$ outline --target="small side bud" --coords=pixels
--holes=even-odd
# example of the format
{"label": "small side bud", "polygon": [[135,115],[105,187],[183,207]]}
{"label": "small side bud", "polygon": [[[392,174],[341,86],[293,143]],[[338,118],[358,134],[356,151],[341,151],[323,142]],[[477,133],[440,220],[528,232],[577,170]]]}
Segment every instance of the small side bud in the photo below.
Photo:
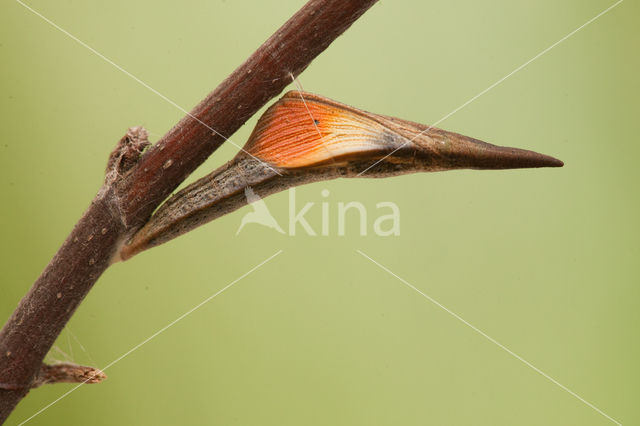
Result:
{"label": "small side bud", "polygon": [[136,126],[128,129],[127,133],[123,136],[109,156],[108,162],[105,173],[107,181],[114,179],[118,176],[121,176],[133,167],[139,159],[142,153],[150,144],[148,137],[148,132],[141,126]]}
{"label": "small side bud", "polygon": [[79,365],[68,363],[49,364],[43,364],[37,377],[32,386],[34,388],[44,384],[61,383],[83,383],[92,384],[99,383],[107,378],[106,374],[99,369],[92,367]]}

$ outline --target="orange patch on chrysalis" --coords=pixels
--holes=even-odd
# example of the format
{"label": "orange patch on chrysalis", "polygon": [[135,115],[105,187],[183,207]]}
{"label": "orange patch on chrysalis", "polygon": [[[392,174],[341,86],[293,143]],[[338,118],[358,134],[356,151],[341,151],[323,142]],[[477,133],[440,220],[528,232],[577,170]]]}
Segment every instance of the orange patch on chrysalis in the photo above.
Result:
{"label": "orange patch on chrysalis", "polygon": [[320,96],[298,91],[291,91],[284,95],[278,102],[268,109],[258,122],[245,147],[248,153],[266,162],[281,168],[294,168],[334,161],[349,155],[375,151],[388,152],[397,146],[391,146],[389,141],[385,142],[382,136],[385,128],[377,121],[355,109]]}

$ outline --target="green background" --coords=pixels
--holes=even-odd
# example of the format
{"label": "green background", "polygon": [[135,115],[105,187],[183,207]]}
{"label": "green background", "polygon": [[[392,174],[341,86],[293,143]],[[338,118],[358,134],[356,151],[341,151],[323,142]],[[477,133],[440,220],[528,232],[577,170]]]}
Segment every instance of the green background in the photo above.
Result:
{"label": "green background", "polygon": [[[438,126],[497,144],[536,150],[565,160],[565,168],[489,172],[467,171],[413,175],[381,180],[339,180],[297,188],[297,203],[316,202],[307,220],[319,230],[321,190],[330,190],[331,236],[283,235],[254,224],[235,234],[247,207],[107,271],[79,309],[48,358],[103,367],[276,252],[283,253],[107,370],[104,384],[83,386],[30,421],[29,425],[198,424],[241,425],[603,425],[615,424],[356,252],[362,251],[621,423],[640,424],[638,385],[640,379],[638,199],[640,6],[627,0]],[[182,117],[181,112],[14,1],[4,0],[0,6],[0,189],[2,197],[0,212],[0,319],[3,323],[55,252],[101,184],[107,156],[128,126],[145,125],[154,142]],[[436,121],[611,5],[613,1],[380,1],[299,77],[305,89],[367,110],[425,123]],[[304,1],[33,1],[28,4],[186,109],[196,104],[301,6]],[[73,385],[51,385],[32,391],[7,422],[15,426],[70,389]],[[335,219],[339,201],[361,201],[369,211],[369,236],[359,237],[355,215],[349,219],[346,236],[338,237]],[[394,201],[401,210],[401,236],[381,238],[371,232],[379,201]],[[227,143],[188,180],[201,176],[233,156],[238,149]],[[265,200],[283,228],[288,218],[288,193],[280,193]],[[257,116],[231,138],[243,145]]]}

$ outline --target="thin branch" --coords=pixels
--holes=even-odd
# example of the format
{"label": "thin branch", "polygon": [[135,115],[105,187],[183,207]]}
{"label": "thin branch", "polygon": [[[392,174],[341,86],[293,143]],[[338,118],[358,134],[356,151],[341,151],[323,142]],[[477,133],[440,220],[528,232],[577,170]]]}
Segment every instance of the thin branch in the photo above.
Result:
{"label": "thin branch", "polygon": [[129,236],[145,223],[153,211],[176,187],[226,140],[221,135],[230,136],[269,100],[281,92],[290,82],[290,73],[297,77],[325,48],[378,0],[311,0],[155,145],[137,158],[145,142],[142,129],[132,129],[111,157],[110,166],[105,183],[59,250],[18,306],[0,333],[0,382],[15,385],[16,389],[0,389],[0,422],[4,421],[36,380],[44,357],[76,309],[99,277],[111,263],[112,257]]}
{"label": "thin branch", "polygon": [[46,364],[42,365],[37,378],[32,385],[33,388],[46,384],[65,383],[74,383],[93,384],[100,383],[107,378],[106,374],[100,370],[94,367],[84,366],[68,363],[59,363],[50,365]]}

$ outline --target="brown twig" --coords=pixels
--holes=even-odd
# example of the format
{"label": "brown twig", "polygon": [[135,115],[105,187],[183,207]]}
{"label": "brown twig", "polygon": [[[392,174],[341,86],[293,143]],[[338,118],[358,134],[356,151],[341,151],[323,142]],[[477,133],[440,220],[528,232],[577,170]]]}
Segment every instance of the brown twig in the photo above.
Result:
{"label": "brown twig", "polygon": [[36,379],[44,357],[77,307],[110,263],[113,255],[128,237],[146,221],[157,206],[226,139],[220,135],[230,136],[250,117],[291,82],[290,75],[298,76],[324,49],[378,0],[311,0],[156,144],[140,156],[140,152],[146,143],[145,132],[140,128],[131,129],[112,155],[105,183],[57,253],[23,299],[0,332],[0,383],[10,384],[16,388],[0,390],[0,422],[4,421],[28,391]]}
{"label": "brown twig", "polygon": [[107,378],[106,374],[100,370],[94,367],[84,366],[68,363],[49,364],[43,364],[36,379],[31,386],[34,388],[45,384],[66,383],[73,383],[92,384],[99,383]]}

